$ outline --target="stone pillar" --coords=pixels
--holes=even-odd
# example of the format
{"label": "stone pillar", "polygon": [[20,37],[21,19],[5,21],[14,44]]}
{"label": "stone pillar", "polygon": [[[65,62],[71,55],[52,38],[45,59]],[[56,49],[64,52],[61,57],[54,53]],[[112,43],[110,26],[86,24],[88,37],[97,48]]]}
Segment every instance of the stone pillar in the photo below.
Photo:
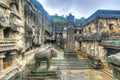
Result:
{"label": "stone pillar", "polygon": [[10,54],[10,59],[11,61],[10,62],[12,66],[16,61],[16,56],[17,52],[16,51],[11,53]]}
{"label": "stone pillar", "polygon": [[[3,38],[3,28],[0,28],[0,37]],[[1,27],[1,26],[0,25],[0,27]]]}
{"label": "stone pillar", "polygon": [[3,70],[3,58],[6,56],[4,55],[0,55],[0,71]]}

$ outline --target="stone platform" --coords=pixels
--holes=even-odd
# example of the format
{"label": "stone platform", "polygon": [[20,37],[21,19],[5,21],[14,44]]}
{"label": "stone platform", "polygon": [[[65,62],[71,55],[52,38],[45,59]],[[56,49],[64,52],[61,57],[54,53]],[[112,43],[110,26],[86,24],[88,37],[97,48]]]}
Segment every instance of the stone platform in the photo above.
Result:
{"label": "stone platform", "polygon": [[31,74],[42,74],[49,75],[54,74],[54,75],[58,73],[58,69],[57,68],[47,69],[37,69],[33,68],[31,71]]}
{"label": "stone platform", "polygon": [[46,69],[45,68],[37,69],[33,68],[31,71],[31,73],[27,75],[26,79],[29,80],[58,80],[59,78],[59,72],[58,68],[54,68]]}

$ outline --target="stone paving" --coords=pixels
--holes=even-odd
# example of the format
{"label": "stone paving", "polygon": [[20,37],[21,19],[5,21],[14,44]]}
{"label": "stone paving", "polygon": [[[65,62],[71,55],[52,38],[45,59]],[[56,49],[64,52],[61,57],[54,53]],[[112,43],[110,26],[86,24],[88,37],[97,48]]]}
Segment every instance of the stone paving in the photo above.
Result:
{"label": "stone paving", "polygon": [[[72,70],[68,69],[70,70],[61,70],[60,75],[61,73],[60,77],[61,75],[61,80],[114,80],[112,79],[104,73],[99,70],[91,69],[80,69]],[[52,61],[57,60],[61,60],[59,59],[65,60],[67,60],[63,57],[64,53],[61,49],[58,49],[54,48],[57,53],[58,53],[58,57],[57,58],[53,58]],[[55,66],[52,64],[51,68],[55,67],[57,66]],[[83,59],[80,55],[79,58],[79,59]],[[32,65],[34,61],[33,59],[33,62],[31,62]],[[45,65],[44,67],[46,67]],[[19,80],[21,80],[20,78]]]}
{"label": "stone paving", "polygon": [[[77,69],[75,70],[62,70],[61,73],[61,79],[64,80],[114,80],[108,76],[104,73],[99,70],[91,69]],[[60,51],[56,50],[59,54],[59,56],[55,59],[65,59],[63,56],[64,52],[63,54],[63,51]],[[83,57],[79,56],[79,59],[83,59]]]}

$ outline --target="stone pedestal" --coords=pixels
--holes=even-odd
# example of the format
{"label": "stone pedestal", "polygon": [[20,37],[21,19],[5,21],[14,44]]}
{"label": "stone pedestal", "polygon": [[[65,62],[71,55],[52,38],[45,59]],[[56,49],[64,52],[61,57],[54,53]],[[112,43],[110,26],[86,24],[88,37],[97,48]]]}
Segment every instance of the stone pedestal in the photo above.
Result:
{"label": "stone pedestal", "polygon": [[77,53],[76,51],[72,50],[64,50],[64,57],[67,58],[78,58]]}
{"label": "stone pedestal", "polygon": [[3,58],[6,56],[4,55],[0,55],[0,71],[3,70]]}

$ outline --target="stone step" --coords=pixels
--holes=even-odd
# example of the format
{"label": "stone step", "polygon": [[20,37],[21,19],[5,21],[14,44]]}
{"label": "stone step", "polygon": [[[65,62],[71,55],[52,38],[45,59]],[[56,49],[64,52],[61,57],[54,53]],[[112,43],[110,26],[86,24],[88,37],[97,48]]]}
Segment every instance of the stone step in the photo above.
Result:
{"label": "stone step", "polygon": [[41,78],[45,77],[54,78],[60,78],[58,76],[51,74],[53,75],[41,74],[30,74],[26,76],[29,77],[36,77]]}
{"label": "stone step", "polygon": [[95,69],[92,67],[61,67],[60,70],[74,70],[87,69]]}
{"label": "stone step", "polygon": [[22,80],[58,80],[58,78],[54,78],[46,77],[26,77]]}

